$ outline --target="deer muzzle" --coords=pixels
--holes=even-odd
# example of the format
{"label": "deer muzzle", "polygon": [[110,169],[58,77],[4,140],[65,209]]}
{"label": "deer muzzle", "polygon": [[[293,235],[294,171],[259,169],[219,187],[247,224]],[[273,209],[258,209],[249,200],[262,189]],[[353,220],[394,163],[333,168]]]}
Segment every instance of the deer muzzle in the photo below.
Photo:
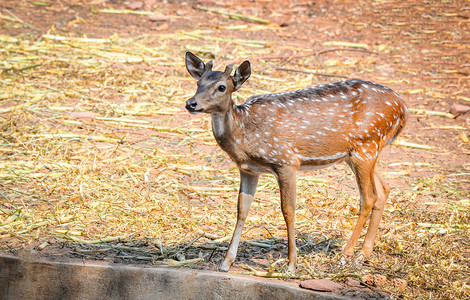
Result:
{"label": "deer muzzle", "polygon": [[193,97],[194,98],[191,98],[186,101],[186,105],[185,107],[189,112],[194,114],[199,113],[203,111],[203,107],[202,106],[198,104],[197,100]]}

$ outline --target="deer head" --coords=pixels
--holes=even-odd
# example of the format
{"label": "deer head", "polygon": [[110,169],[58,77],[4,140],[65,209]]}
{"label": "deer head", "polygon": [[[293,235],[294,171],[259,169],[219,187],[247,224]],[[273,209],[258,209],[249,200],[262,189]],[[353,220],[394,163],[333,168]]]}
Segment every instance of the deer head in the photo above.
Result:
{"label": "deer head", "polygon": [[186,109],[191,113],[219,113],[227,111],[232,101],[232,93],[240,88],[245,81],[250,77],[251,69],[249,61],[244,61],[235,71],[234,75],[230,76],[234,67],[231,65],[226,66],[225,71],[212,71],[213,63],[211,60],[206,64],[199,58],[191,52],[187,52],[185,59],[186,67],[190,75],[197,80],[197,90],[195,95],[186,102]]}

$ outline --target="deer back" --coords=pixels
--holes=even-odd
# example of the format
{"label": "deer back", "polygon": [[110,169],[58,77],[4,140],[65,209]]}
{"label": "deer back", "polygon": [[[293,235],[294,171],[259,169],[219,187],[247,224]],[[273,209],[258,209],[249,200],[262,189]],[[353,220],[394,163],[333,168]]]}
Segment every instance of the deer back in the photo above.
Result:
{"label": "deer back", "polygon": [[[289,164],[303,166],[322,167],[352,155],[364,160],[376,158],[383,147],[391,142],[405,125],[407,109],[402,98],[389,88],[367,81],[354,79],[348,81],[329,84],[290,92],[252,96],[239,106],[233,105],[232,114],[226,121],[232,123],[231,139],[245,155],[259,162],[267,164]],[[232,149],[223,149],[228,152]]]}

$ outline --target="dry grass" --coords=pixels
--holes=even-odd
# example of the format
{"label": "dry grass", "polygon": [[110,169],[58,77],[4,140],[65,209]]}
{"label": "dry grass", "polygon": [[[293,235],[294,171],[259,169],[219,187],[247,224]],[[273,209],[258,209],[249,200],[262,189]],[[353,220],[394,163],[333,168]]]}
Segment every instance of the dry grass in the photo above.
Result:
{"label": "dry grass", "polygon": [[[121,247],[144,242],[156,251],[144,250],[150,259],[173,258],[174,249],[193,242],[192,247],[200,247],[212,239],[228,240],[235,223],[236,193],[239,180],[236,168],[215,145],[207,117],[191,117],[184,112],[183,103],[194,92],[194,84],[185,72],[182,57],[188,48],[208,58],[215,57],[219,65],[248,57],[258,63],[248,86],[235,95],[238,100],[254,93],[289,90],[319,83],[332,78],[298,72],[288,73],[289,81],[283,80],[277,68],[286,62],[297,45],[270,45],[263,41],[222,38],[199,31],[182,31],[157,37],[121,38],[117,34],[107,39],[56,37],[53,32],[34,41],[18,37],[0,36],[1,85],[0,96],[0,250],[13,251],[25,247],[52,244],[68,240],[86,250],[85,244],[103,244],[107,247]],[[446,175],[432,165],[422,164],[410,168],[424,168],[436,174],[412,181],[403,166],[385,168],[384,176],[406,181],[408,189],[393,190],[381,225],[375,253],[367,264],[338,266],[339,253],[324,247],[311,254],[300,251],[298,272],[292,278],[334,278],[357,277],[369,273],[386,275],[389,279],[400,278],[410,281],[405,292],[399,292],[390,286],[383,287],[397,297],[430,299],[470,297],[469,266],[469,210],[468,173]],[[296,225],[302,245],[310,246],[327,242],[336,247],[346,239],[357,218],[357,198],[352,175],[343,165],[319,172],[299,175]],[[280,213],[277,186],[273,176],[264,176],[259,185],[258,201],[253,204],[243,238],[250,241],[257,240],[269,245],[285,237],[285,226]],[[341,76],[366,72],[369,65],[376,63],[373,55],[362,58],[348,58],[343,61],[329,59],[315,71]],[[273,260],[267,268],[239,265],[258,275],[267,276],[275,274],[286,277],[284,260]],[[318,62],[306,51],[296,60],[299,71]],[[275,25],[255,25],[250,30],[267,29]],[[381,52],[378,46],[370,50]]]}

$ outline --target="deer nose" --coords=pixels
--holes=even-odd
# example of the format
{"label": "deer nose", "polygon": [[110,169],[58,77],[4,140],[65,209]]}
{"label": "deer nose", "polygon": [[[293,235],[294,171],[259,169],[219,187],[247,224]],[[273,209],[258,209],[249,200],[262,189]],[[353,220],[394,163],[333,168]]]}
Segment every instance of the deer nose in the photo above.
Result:
{"label": "deer nose", "polygon": [[187,100],[186,104],[186,108],[190,108],[195,109],[197,105],[197,104],[194,98],[190,98],[192,99]]}
{"label": "deer nose", "polygon": [[190,99],[186,101],[186,105],[185,107],[188,111],[193,112],[197,111],[196,110],[197,105],[198,105],[196,100],[194,98],[190,98]]}

